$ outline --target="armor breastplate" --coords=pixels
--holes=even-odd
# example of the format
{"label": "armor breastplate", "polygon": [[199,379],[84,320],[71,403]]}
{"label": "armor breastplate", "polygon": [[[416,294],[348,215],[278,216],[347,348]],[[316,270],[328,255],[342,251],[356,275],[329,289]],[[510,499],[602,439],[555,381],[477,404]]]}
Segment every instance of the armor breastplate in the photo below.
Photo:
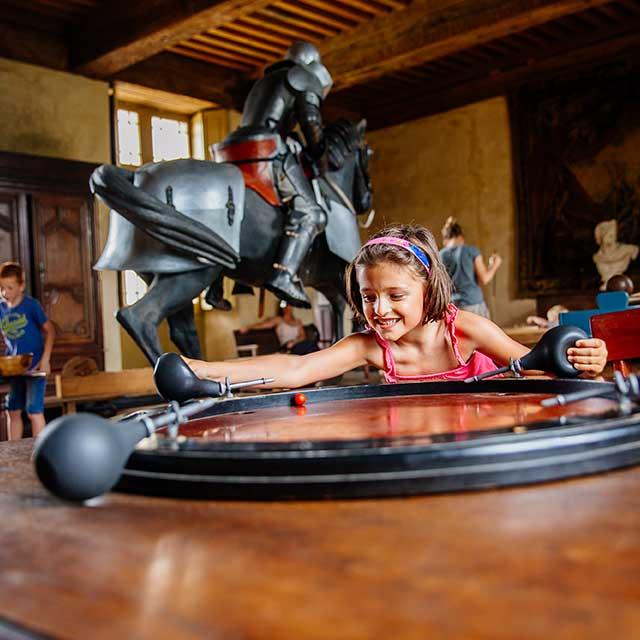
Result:
{"label": "armor breastplate", "polygon": [[288,68],[283,68],[266,75],[254,85],[245,101],[241,126],[245,131],[253,129],[276,131],[284,137],[291,131],[295,118],[295,95],[288,85],[287,80]]}

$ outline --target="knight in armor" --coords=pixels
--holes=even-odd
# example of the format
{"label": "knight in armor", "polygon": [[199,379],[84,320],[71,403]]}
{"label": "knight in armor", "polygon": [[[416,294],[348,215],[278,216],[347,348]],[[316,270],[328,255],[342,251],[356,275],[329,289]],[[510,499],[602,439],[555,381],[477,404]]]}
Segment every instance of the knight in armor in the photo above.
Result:
{"label": "knight in armor", "polygon": [[237,143],[275,138],[278,142],[278,152],[272,160],[275,187],[282,202],[289,207],[288,217],[272,276],[265,284],[266,288],[291,305],[299,307],[311,307],[298,274],[299,268],[315,237],[324,230],[327,220],[326,213],[320,205],[313,188],[296,154],[287,143],[293,134],[294,127],[298,124],[304,137],[305,153],[310,161],[316,176],[323,173],[326,165],[321,112],[321,105],[333,83],[328,70],[322,65],[318,49],[310,43],[298,42],[289,49],[284,59],[270,66],[252,88],[245,102],[240,126],[223,141],[224,148]]}

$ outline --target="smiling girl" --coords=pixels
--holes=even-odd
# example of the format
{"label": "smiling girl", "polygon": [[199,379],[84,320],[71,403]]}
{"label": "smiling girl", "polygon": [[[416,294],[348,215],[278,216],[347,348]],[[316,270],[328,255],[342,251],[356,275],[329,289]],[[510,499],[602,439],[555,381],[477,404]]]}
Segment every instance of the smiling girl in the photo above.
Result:
{"label": "smiling girl", "polygon": [[[530,350],[510,338],[493,322],[476,314],[459,310],[451,303],[451,281],[441,261],[433,234],[424,227],[400,225],[384,229],[363,245],[346,272],[347,297],[357,317],[365,320],[368,328],[363,332],[351,334],[327,349],[303,356],[277,354],[222,362],[187,361],[198,377],[217,379],[229,376],[233,381],[262,377],[274,378],[273,382],[263,385],[268,388],[295,388],[333,377],[360,366],[369,364],[382,370],[387,382],[461,380],[508,364],[510,359],[522,358]],[[592,338],[578,341],[567,353],[568,358],[584,377],[595,377],[603,371],[607,356],[606,344],[601,340]]]}

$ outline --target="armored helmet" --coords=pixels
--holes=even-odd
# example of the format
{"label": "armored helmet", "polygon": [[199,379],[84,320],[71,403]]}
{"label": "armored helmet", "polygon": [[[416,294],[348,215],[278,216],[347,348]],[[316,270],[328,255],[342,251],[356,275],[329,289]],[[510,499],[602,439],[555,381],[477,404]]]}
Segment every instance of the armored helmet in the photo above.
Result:
{"label": "armored helmet", "polygon": [[312,43],[301,41],[297,41],[288,50],[285,55],[285,59],[292,60],[292,61],[305,66],[310,64],[313,62],[320,62],[320,55],[318,50]]}
{"label": "armored helmet", "polygon": [[332,77],[326,67],[322,64],[320,54],[316,46],[308,42],[298,41],[291,46],[285,55],[285,59],[301,65],[317,79],[322,87],[323,93],[323,97],[326,97],[333,83]]}

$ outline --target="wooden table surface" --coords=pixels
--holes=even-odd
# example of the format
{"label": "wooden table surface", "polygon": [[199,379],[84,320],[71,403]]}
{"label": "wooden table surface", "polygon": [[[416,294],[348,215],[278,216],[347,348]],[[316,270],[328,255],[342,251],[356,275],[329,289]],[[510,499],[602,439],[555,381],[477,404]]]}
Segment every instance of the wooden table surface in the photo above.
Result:
{"label": "wooden table surface", "polygon": [[0,556],[0,619],[33,632],[62,639],[210,639],[392,639],[475,638],[525,640],[532,638],[621,639],[640,638],[640,468],[532,487],[401,499],[274,503],[183,501],[113,493],[84,507],[68,505],[49,495],[36,480],[29,460],[32,440],[0,444],[0,499],[2,519]]}

